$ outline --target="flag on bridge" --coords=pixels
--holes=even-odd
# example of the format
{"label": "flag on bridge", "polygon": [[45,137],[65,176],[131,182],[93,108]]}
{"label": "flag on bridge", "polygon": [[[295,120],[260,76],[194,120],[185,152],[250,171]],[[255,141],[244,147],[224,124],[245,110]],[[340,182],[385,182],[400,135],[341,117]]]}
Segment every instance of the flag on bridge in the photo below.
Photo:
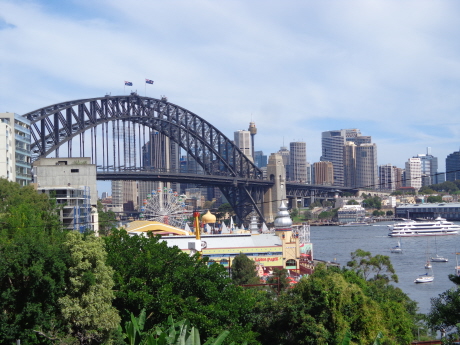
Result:
{"label": "flag on bridge", "polygon": [[125,83],[125,86],[131,86],[134,84],[131,82],[127,81],[123,82]]}
{"label": "flag on bridge", "polygon": [[152,84],[155,82],[153,80],[147,79],[146,78],[146,83],[148,84]]}

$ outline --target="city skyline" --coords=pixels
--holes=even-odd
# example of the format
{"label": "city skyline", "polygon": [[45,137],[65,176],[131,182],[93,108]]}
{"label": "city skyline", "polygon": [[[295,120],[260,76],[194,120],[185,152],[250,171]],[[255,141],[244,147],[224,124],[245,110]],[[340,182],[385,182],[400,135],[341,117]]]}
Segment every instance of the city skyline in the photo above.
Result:
{"label": "city skyline", "polygon": [[[290,6],[273,1],[260,3],[199,1],[192,3],[127,3],[120,1],[89,2],[7,1],[0,3],[0,41],[5,52],[0,59],[1,72],[0,112],[14,112],[19,114],[64,101],[102,96],[107,93],[118,95],[136,91],[141,95],[158,98],[165,94],[170,101],[201,116],[232,139],[234,130],[245,129],[251,120],[256,123],[255,150],[269,154],[278,151],[284,142],[305,141],[309,163],[318,162],[321,155],[321,132],[357,127],[378,145],[378,165],[390,164],[403,168],[408,158],[425,152],[426,147],[431,147],[433,155],[439,159],[437,171],[445,171],[445,157],[458,150],[460,100],[457,96],[460,86],[460,47],[458,43],[460,4],[447,1],[430,2],[426,1],[358,1],[323,3],[313,1],[295,2]],[[125,86],[124,81],[131,81],[134,86]],[[146,86],[146,78],[155,82]]]}

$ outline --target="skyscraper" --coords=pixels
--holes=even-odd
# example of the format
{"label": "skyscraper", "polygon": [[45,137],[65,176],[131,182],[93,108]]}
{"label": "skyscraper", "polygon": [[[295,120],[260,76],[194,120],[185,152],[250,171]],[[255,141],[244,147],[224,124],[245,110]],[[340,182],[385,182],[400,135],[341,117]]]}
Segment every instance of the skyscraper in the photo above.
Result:
{"label": "skyscraper", "polygon": [[319,161],[328,161],[332,163],[334,171],[334,180],[333,185],[340,186],[344,186],[344,174],[343,153],[343,149],[346,141],[353,141],[361,135],[359,129],[340,129],[342,130],[337,130],[322,132],[322,155]]}
{"label": "skyscraper", "polygon": [[334,181],[334,170],[332,162],[322,161],[320,162],[315,162],[314,165],[315,184],[320,185],[332,185]]}
{"label": "skyscraper", "polygon": [[258,168],[262,168],[267,166],[268,159],[267,155],[265,155],[264,156],[263,151],[255,151],[255,157],[254,155],[255,164]]}
{"label": "skyscraper", "polygon": [[409,158],[407,162],[405,164],[405,186],[408,187],[412,187],[416,190],[419,190],[422,186],[422,180],[421,159],[419,158]]}
{"label": "skyscraper", "polygon": [[378,189],[378,177],[377,154],[377,149],[376,144],[365,143],[356,146],[356,187],[372,189]]}
{"label": "skyscraper", "polygon": [[237,147],[250,159],[253,160],[252,152],[251,135],[251,131],[239,130],[234,132],[234,142]]}
{"label": "skyscraper", "polygon": [[434,157],[431,153],[431,148],[427,147],[427,154],[419,154],[413,158],[420,158],[421,162],[421,172],[423,177],[422,180],[422,185],[425,186],[439,183],[437,176],[438,162],[437,157]]}
{"label": "skyscraper", "polygon": [[306,148],[306,142],[290,142],[290,152],[289,177],[290,181],[305,183],[307,182],[307,170],[306,163],[307,165]]}
{"label": "skyscraper", "polygon": [[459,180],[460,178],[460,151],[456,151],[448,155],[446,159],[446,181],[452,181]]}
{"label": "skyscraper", "polygon": [[356,143],[349,141],[345,143],[343,149],[343,156],[344,178],[344,186],[353,188],[357,186],[356,183]]}

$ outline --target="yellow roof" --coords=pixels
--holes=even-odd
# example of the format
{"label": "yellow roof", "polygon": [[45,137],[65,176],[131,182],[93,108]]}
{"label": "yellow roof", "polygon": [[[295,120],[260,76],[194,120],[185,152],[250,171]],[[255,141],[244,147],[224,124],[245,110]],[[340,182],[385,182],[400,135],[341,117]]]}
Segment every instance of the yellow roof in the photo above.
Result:
{"label": "yellow roof", "polygon": [[163,233],[173,233],[177,235],[193,235],[187,231],[162,223],[154,221],[134,221],[129,223],[128,223],[126,228],[127,232],[134,233],[140,233],[151,232],[160,234]]}

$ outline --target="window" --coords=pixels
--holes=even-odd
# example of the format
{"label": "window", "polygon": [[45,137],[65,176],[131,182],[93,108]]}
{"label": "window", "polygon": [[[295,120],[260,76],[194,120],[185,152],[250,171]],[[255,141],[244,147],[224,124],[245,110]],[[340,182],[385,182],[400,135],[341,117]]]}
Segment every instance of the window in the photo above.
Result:
{"label": "window", "polygon": [[71,173],[79,173],[79,169],[71,169]]}

